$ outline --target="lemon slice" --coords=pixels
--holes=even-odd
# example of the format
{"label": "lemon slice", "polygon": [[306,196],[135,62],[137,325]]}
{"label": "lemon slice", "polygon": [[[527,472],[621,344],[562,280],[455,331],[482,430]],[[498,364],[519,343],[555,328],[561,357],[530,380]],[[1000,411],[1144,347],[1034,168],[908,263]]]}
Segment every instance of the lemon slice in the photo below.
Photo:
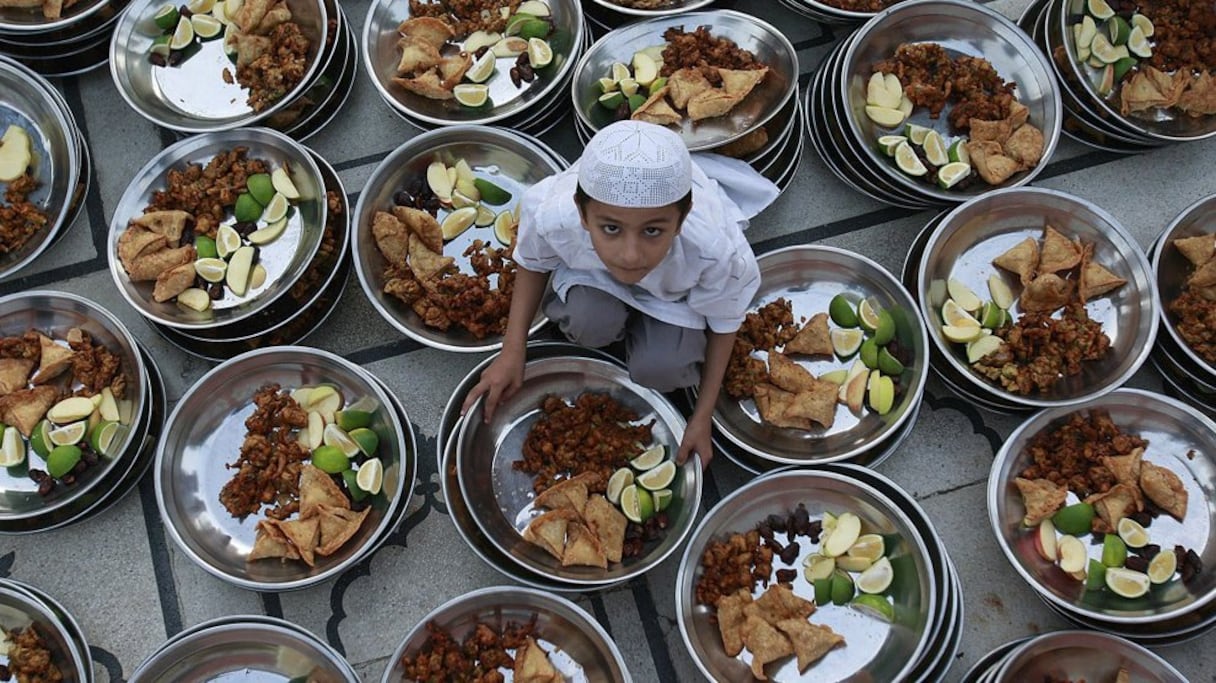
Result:
{"label": "lemon slice", "polygon": [[170,48],[173,50],[180,50],[189,46],[193,41],[195,35],[192,22],[188,18],[180,17],[170,41]]}
{"label": "lemon slice", "polygon": [[657,445],[648,449],[634,459],[630,461],[630,465],[636,470],[643,472],[647,471],[659,466],[666,458],[666,448],[661,445]]}
{"label": "lemon slice", "polygon": [[674,497],[673,492],[669,489],[664,488],[652,492],[652,497],[656,512],[661,512],[667,509]]}
{"label": "lemon slice", "polygon": [[667,460],[656,467],[646,471],[636,477],[636,484],[650,491],[654,491],[666,488],[671,484],[675,477],[677,469],[674,461]]}
{"label": "lemon slice", "polygon": [[615,83],[628,78],[632,78],[632,74],[628,66],[624,63],[616,62],[611,65],[611,78]]}
{"label": "lemon slice", "polygon": [[263,217],[268,224],[273,224],[285,218],[290,206],[288,199],[283,195],[276,192],[266,207]]}
{"label": "lemon slice", "polygon": [[894,156],[897,167],[903,172],[913,176],[922,176],[928,173],[928,170],[920,160],[911,145],[906,141],[899,144],[896,148]]}
{"label": "lemon slice", "polygon": [[119,437],[125,430],[120,423],[112,421],[103,421],[95,426],[90,432],[88,440],[92,449],[103,456],[110,457],[117,455],[116,448]]}
{"label": "lemon slice", "polygon": [[1155,28],[1151,20],[1143,14],[1135,14],[1131,17],[1130,24],[1134,28],[1139,28],[1144,36],[1149,37],[1153,36]]}
{"label": "lemon slice", "polygon": [[634,475],[632,469],[623,466],[613,473],[608,482],[606,492],[606,497],[611,503],[616,504],[620,501],[621,495],[624,489],[634,483]]}
{"label": "lemon slice", "polygon": [[861,594],[852,600],[850,607],[860,612],[887,622],[893,622],[895,617],[894,608],[891,602],[883,596],[872,594]]}
{"label": "lemon slice", "polygon": [[175,27],[179,22],[180,14],[176,6],[169,4],[165,4],[157,10],[154,16],[154,22],[157,27],[163,31],[167,31]]}
{"label": "lemon slice", "polygon": [[1104,64],[1111,64],[1121,59],[1129,56],[1129,50],[1127,46],[1116,46],[1112,44],[1107,36],[1101,33],[1095,35],[1091,45],[1092,56]]}
{"label": "lemon slice", "polygon": [[643,523],[654,514],[653,498],[647,490],[640,488],[636,485],[628,485],[622,492],[620,502],[621,508],[627,519],[636,523]]}
{"label": "lemon slice", "polygon": [[483,106],[489,101],[489,88],[482,84],[459,84],[454,87],[452,92],[457,102],[464,106],[474,108]]}
{"label": "lemon slice", "polygon": [[937,185],[943,189],[950,189],[966,178],[970,176],[973,168],[967,163],[961,162],[950,162],[939,168],[937,175]]}
{"label": "lemon slice", "polygon": [[836,563],[835,558],[816,553],[808,556],[804,562],[804,575],[807,581],[812,582],[816,580],[830,578],[835,569]]}
{"label": "lemon slice", "polygon": [[361,452],[359,444],[355,441],[343,430],[335,424],[326,424],[323,433],[323,442],[325,445],[334,446],[340,449],[344,455],[351,457]]}
{"label": "lemon slice", "polygon": [[894,571],[887,557],[880,557],[867,569],[860,574],[855,583],[857,587],[861,592],[869,594],[878,594],[887,590],[893,581]]}
{"label": "lemon slice", "polygon": [[847,551],[847,556],[864,558],[874,563],[885,554],[885,542],[882,536],[877,534],[866,534],[859,537],[857,541]]}
{"label": "lemon slice", "polygon": [[830,337],[834,352],[839,358],[844,359],[851,357],[861,346],[865,338],[865,333],[859,329],[841,329],[837,328],[830,331]]}
{"label": "lemon slice", "polygon": [[1152,50],[1147,37],[1140,25],[1131,29],[1127,41],[1126,46],[1130,53],[1145,59],[1152,57]]}
{"label": "lemon slice", "polygon": [[475,61],[465,74],[466,79],[474,83],[483,83],[491,77],[495,71],[496,57],[491,51],[486,51],[482,56]]}
{"label": "lemon slice", "polygon": [[356,482],[358,487],[373,495],[379,494],[383,487],[384,470],[383,465],[379,458],[371,458],[363,463],[359,468],[356,477]]}
{"label": "lemon slice", "polygon": [[951,143],[950,147],[948,148],[947,155],[950,162],[958,162],[966,164],[970,164],[970,157],[966,147],[967,140],[960,138]]}
{"label": "lemon slice", "polygon": [[543,68],[549,65],[553,59],[553,51],[549,44],[543,39],[534,37],[528,40],[528,61],[532,68],[537,69]]}
{"label": "lemon slice", "polygon": [[196,13],[191,18],[191,23],[194,34],[204,41],[211,40],[220,36],[223,32],[225,28],[225,24],[210,14],[200,14]]}
{"label": "lemon slice", "polygon": [[232,255],[238,249],[242,246],[242,240],[240,234],[230,225],[225,224],[219,227],[217,231],[216,246],[217,253],[220,258],[225,259]]}
{"label": "lemon slice", "polygon": [[601,92],[605,94],[617,91],[618,89],[617,81],[610,77],[604,77],[597,80],[597,84],[600,88]]}
{"label": "lemon slice", "polygon": [[877,143],[880,150],[887,156],[894,156],[895,151],[899,144],[907,140],[907,136],[897,135],[885,135],[878,138]]}
{"label": "lemon slice", "polygon": [[21,464],[25,460],[26,454],[26,449],[21,437],[20,432],[14,427],[8,427],[3,430],[3,436],[0,440],[0,467],[10,467]]}
{"label": "lemon slice", "polygon": [[202,14],[210,12],[216,4],[216,0],[190,0],[187,5],[192,14]]}
{"label": "lemon slice", "polygon": [[455,210],[448,214],[441,223],[441,228],[443,239],[448,240],[453,239],[461,234],[475,223],[479,212],[477,207],[473,206],[469,206]]}
{"label": "lemon slice", "polygon": [[858,322],[863,330],[868,333],[873,333],[877,328],[879,324],[879,312],[882,310],[873,297],[866,297],[858,303],[857,310]]}
{"label": "lemon slice", "polygon": [[941,314],[943,322],[948,326],[963,327],[973,327],[978,328],[982,326],[978,320],[969,313],[953,299],[948,299],[942,308]]}
{"label": "lemon slice", "polygon": [[1118,595],[1127,598],[1132,599],[1141,597],[1147,593],[1151,584],[1150,578],[1147,574],[1122,567],[1107,567],[1105,581],[1107,587]]}
{"label": "lemon slice", "polygon": [[926,157],[930,163],[935,166],[942,167],[948,163],[949,159],[944,139],[938,131],[930,130],[926,135],[923,145]]}
{"label": "lemon slice", "polygon": [[974,341],[984,336],[984,329],[977,326],[953,326],[947,325],[942,327],[942,333],[945,338],[952,342],[959,343],[966,343]]}
{"label": "lemon slice", "polygon": [[217,258],[203,258],[195,261],[194,265],[196,273],[207,282],[216,283],[222,282],[225,277],[227,269],[227,264],[224,260]]}
{"label": "lemon slice", "polygon": [[1147,575],[1152,584],[1162,584],[1168,582],[1173,576],[1177,568],[1177,558],[1175,553],[1171,550],[1166,549],[1158,553],[1153,557],[1148,566]]}
{"label": "lemon slice", "polygon": [[1087,0],[1087,7],[1089,14],[1096,19],[1103,20],[1111,18],[1115,13],[1106,0]]}
{"label": "lemon slice", "polygon": [[509,246],[514,239],[517,232],[518,222],[513,212],[507,210],[499,213],[494,220],[494,233],[497,240],[505,246]]}
{"label": "lemon slice", "polygon": [[923,145],[927,136],[933,130],[929,128],[915,124],[908,124],[905,129],[905,134],[912,144]]}

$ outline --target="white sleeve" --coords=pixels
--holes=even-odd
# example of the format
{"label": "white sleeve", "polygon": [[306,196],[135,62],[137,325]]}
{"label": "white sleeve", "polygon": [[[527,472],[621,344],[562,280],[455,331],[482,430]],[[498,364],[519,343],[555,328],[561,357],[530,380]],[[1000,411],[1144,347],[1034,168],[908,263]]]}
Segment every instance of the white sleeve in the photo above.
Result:
{"label": "white sleeve", "polygon": [[734,242],[732,250],[704,271],[697,285],[688,294],[688,304],[691,309],[705,317],[711,331],[724,334],[736,331],[745,319],[746,313],[760,285],[759,268],[752,250],[745,240],[739,239]]}
{"label": "white sleeve", "polygon": [[553,246],[546,240],[540,217],[540,209],[544,202],[551,183],[551,177],[534,185],[526,191],[520,201],[521,212],[513,258],[520,267],[533,272],[550,272],[556,270],[563,262]]}

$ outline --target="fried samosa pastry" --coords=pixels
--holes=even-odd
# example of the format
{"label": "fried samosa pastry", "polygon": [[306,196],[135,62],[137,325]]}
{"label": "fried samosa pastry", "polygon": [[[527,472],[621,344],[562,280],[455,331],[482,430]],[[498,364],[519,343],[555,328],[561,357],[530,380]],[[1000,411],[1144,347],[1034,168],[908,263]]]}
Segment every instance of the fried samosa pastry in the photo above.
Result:
{"label": "fried samosa pastry", "polygon": [[828,626],[808,623],[805,619],[792,618],[776,622],[775,626],[788,637],[793,647],[797,660],[799,673],[803,673],[813,664],[833,649],[845,644],[845,637],[836,633]]}
{"label": "fried samosa pastry", "polygon": [[1122,484],[1117,484],[1105,492],[1089,496],[1085,501],[1093,506],[1097,516],[1093,520],[1091,524],[1093,531],[1104,533],[1115,533],[1121,519],[1140,510],[1142,506],[1138,492],[1132,487]]}
{"label": "fried samosa pastry", "polygon": [[670,86],[665,86],[651,94],[647,100],[632,113],[631,119],[663,126],[679,124],[683,117],[670,106],[665,98]]}
{"label": "fried samosa pastry", "polygon": [[0,362],[0,396],[25,388],[29,382],[30,374],[36,364],[33,359],[11,358],[2,358]]}
{"label": "fried samosa pastry", "polygon": [[311,517],[320,513],[323,507],[338,508],[349,508],[349,504],[345,495],[340,488],[325,472],[310,464],[304,464],[301,469],[299,482],[300,500],[300,517]]}
{"label": "fried samosa pastry", "polygon": [[1004,182],[1021,170],[1019,163],[1006,154],[1002,145],[994,141],[973,141],[966,142],[966,148],[970,156],[973,167],[983,180],[990,185],[998,185]]}
{"label": "fried samosa pastry", "polygon": [[1194,117],[1216,114],[1216,80],[1209,71],[1201,71],[1197,77],[1189,81],[1188,85],[1179,98],[1177,105],[1178,109]]}
{"label": "fried samosa pastry", "polygon": [[444,21],[438,18],[425,16],[411,18],[403,22],[396,29],[405,41],[427,45],[437,50],[455,35],[453,29]]}
{"label": "fried samosa pastry", "polygon": [[561,563],[563,567],[576,566],[592,566],[607,569],[607,556],[600,540],[588,527],[578,522],[571,522],[567,527],[567,538],[565,548],[561,558]]}
{"label": "fried samosa pastry", "polygon": [[311,517],[284,521],[266,520],[271,523],[276,524],[294,548],[304,562],[310,567],[315,566],[315,551],[319,537],[320,521],[317,517]]}
{"label": "fried samosa pastry", "polygon": [[412,232],[417,235],[428,249],[437,253],[443,253],[443,235],[441,225],[430,213],[413,207],[395,206],[392,211],[394,216],[400,221]]}
{"label": "fried samosa pastry", "polygon": [[1062,307],[1068,303],[1073,293],[1073,283],[1053,273],[1041,273],[1025,287],[1019,301],[1021,308],[1026,311],[1033,312],[1052,312]]}
{"label": "fried samosa pastry", "polygon": [[587,499],[583,512],[583,516],[587,524],[599,539],[609,562],[620,562],[622,558],[624,541],[628,520],[620,510],[603,496],[596,494]]}
{"label": "fried samosa pastry", "polygon": [[513,665],[513,680],[517,683],[560,683],[565,680],[552,664],[544,651],[531,636],[526,636],[523,645],[517,649]]}
{"label": "fried samosa pastry", "polygon": [[795,395],[770,384],[762,383],[756,386],[754,398],[762,420],[767,423],[776,427],[809,430],[812,426],[810,419],[793,417],[787,415],[789,408],[793,402]]}
{"label": "fried samosa pastry", "polygon": [[559,560],[563,558],[566,541],[568,526],[572,521],[577,521],[578,517],[574,512],[568,509],[560,509],[547,512],[533,519],[525,529],[522,535],[524,540],[539,546]]}
{"label": "fried samosa pastry", "polygon": [[1139,487],[1144,449],[1138,446],[1130,454],[1119,456],[1103,456],[1100,461],[1111,473],[1115,478],[1117,483],[1124,484],[1130,487]]}
{"label": "fried samosa pastry", "polygon": [[719,67],[717,71],[722,81],[722,89],[728,94],[736,98],[736,102],[742,101],[753,89],[763,81],[769,70],[767,66],[760,69],[740,70],[725,69]]}
{"label": "fried samosa pastry", "polygon": [[1142,465],[1139,484],[1145,495],[1157,506],[1179,520],[1185,518],[1188,501],[1188,494],[1184,485],[1179,477],[1171,470],[1146,461]]}
{"label": "fried samosa pastry", "polygon": [[753,602],[750,592],[744,587],[732,594],[722,597],[718,602],[716,616],[725,651],[728,656],[733,657],[739,654],[743,648],[742,629],[746,620],[745,608]]}
{"label": "fried samosa pastry", "polygon": [[721,88],[714,88],[709,90],[703,91],[689,99],[686,109],[688,116],[692,121],[696,121],[719,117],[729,113],[738,103],[742,98],[727,92]]}
{"label": "fried samosa pastry", "polygon": [[134,267],[137,259],[146,253],[149,254],[168,248],[168,241],[165,236],[151,231],[139,226],[132,226],[125,229],[119,238],[117,247],[120,261],[126,271],[130,273]]}
{"label": "fried samosa pastry", "polygon": [[1080,272],[1078,294],[1082,303],[1098,297],[1119,288],[1127,282],[1124,278],[1119,277],[1101,265],[1086,258]]}
{"label": "fried samosa pastry", "polygon": [[406,265],[409,253],[409,239],[411,232],[406,225],[392,214],[378,210],[374,215],[372,221],[372,232],[378,249],[388,262],[395,265]]}
{"label": "fried samosa pastry", "polygon": [[820,313],[814,314],[789,342],[784,345],[784,352],[788,354],[814,355],[831,355],[833,351],[828,323],[828,313]]}
{"label": "fried samosa pastry", "polygon": [[424,281],[436,277],[453,266],[455,259],[430,250],[417,234],[411,233],[409,240],[409,266],[419,280]]}
{"label": "fried samosa pastry", "polygon": [[322,556],[332,555],[357,533],[363,522],[370,512],[371,508],[365,508],[358,512],[345,508],[335,508],[327,506],[321,506],[315,519],[319,520],[319,536],[317,542],[316,554]]}
{"label": "fried samosa pastry", "polygon": [[1038,269],[1039,273],[1056,273],[1074,268],[1080,263],[1082,256],[1082,251],[1077,244],[1066,237],[1052,226],[1046,225],[1044,231],[1042,249]]}
{"label": "fried samosa pastry", "polygon": [[1016,128],[1003,144],[1005,154],[1016,161],[1025,169],[1033,168],[1040,162],[1045,148],[1045,141],[1042,131],[1036,127],[1028,124]]}
{"label": "fried samosa pastry", "polygon": [[55,343],[51,338],[39,334],[40,352],[39,368],[31,380],[34,384],[44,384],[54,379],[70,367],[75,356],[75,352],[68,348]]}
{"label": "fried samosa pastry", "polygon": [[146,213],[131,220],[132,224],[138,225],[156,234],[164,235],[169,244],[179,245],[183,232],[193,220],[193,216],[189,212],[178,210],[163,210]]}
{"label": "fried samosa pastry", "polygon": [[197,274],[193,262],[187,262],[164,271],[157,277],[153,291],[153,300],[159,303],[169,301],[180,294],[193,285]]}
{"label": "fried samosa pastry", "polygon": [[768,355],[768,361],[769,373],[772,383],[781,389],[796,394],[800,392],[809,390],[815,382],[814,376],[799,364],[791,360],[786,355],[772,350]]}
{"label": "fried samosa pastry", "polygon": [[1022,496],[1026,512],[1022,522],[1025,527],[1034,527],[1063,507],[1067,498],[1068,488],[1046,479],[1037,479],[1031,480],[1019,477],[1014,482]]}
{"label": "fried samosa pastry", "polygon": [[991,263],[1018,276],[1023,285],[1029,284],[1038,268],[1040,253],[1037,240],[1028,237],[994,259]]}
{"label": "fried samosa pastry", "polygon": [[753,615],[746,618],[742,632],[743,643],[752,654],[751,670],[754,677],[761,680],[768,680],[764,672],[764,666],[768,663],[787,656],[794,654],[794,649],[788,638],[762,618]]}
{"label": "fried samosa pastry", "polygon": [[806,418],[826,428],[831,428],[835,420],[839,386],[831,382],[813,379],[810,387],[796,394],[793,401],[786,411],[787,418]]}
{"label": "fried samosa pastry", "polygon": [[60,392],[54,387],[44,385],[12,392],[0,398],[0,422],[17,428],[22,435],[28,439],[38,422],[42,420],[58,398]]}
{"label": "fried samosa pastry", "polygon": [[440,77],[436,70],[432,69],[423,72],[414,77],[408,78],[397,77],[390,80],[405,89],[427,98],[438,100],[446,100],[453,99],[454,95],[450,89],[444,87]]}
{"label": "fried samosa pastry", "polygon": [[588,501],[588,490],[586,485],[581,481],[574,479],[566,479],[550,487],[537,496],[534,502],[536,506],[547,508],[551,510],[568,509],[581,516]]}
{"label": "fried samosa pastry", "polygon": [[131,281],[155,281],[165,271],[183,264],[192,263],[196,258],[195,247],[191,244],[176,248],[164,249],[151,253],[143,252],[132,264],[132,268],[127,271]]}
{"label": "fried samosa pastry", "polygon": [[746,617],[756,616],[771,624],[787,619],[805,619],[815,612],[816,608],[814,603],[798,596],[787,586],[780,584],[772,584],[760,597],[749,604],[743,610]]}
{"label": "fried samosa pastry", "polygon": [[247,557],[247,561],[274,558],[297,560],[301,559],[299,554],[286,536],[272,520],[263,520],[258,522],[254,544]]}
{"label": "fried samosa pastry", "polygon": [[672,73],[667,82],[668,96],[672,105],[678,109],[686,109],[689,99],[700,93],[714,88],[699,68],[685,67]]}
{"label": "fried samosa pastry", "polygon": [[1172,243],[1186,259],[1196,266],[1202,266],[1216,256],[1216,237],[1210,234],[1175,239]]}

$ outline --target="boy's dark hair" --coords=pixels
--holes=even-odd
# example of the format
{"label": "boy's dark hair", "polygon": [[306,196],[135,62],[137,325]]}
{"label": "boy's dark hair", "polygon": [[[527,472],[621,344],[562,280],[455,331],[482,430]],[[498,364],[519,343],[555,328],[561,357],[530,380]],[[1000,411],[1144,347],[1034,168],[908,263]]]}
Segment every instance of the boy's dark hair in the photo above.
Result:
{"label": "boy's dark hair", "polygon": [[[691,209],[692,201],[692,190],[690,189],[688,193],[674,203],[678,210],[682,220],[686,218]],[[576,184],[574,199],[577,206],[581,214],[585,209],[586,203],[592,199],[584,190],[580,184]]]}

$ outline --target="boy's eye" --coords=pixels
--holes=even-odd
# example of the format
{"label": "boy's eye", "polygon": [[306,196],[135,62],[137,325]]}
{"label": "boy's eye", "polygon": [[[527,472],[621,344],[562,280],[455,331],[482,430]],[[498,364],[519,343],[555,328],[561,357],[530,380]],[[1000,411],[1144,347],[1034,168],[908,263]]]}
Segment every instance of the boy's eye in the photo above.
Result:
{"label": "boy's eye", "polygon": [[657,237],[663,234],[664,230],[658,227],[648,227],[644,229],[644,235],[648,237]]}
{"label": "boy's eye", "polygon": [[601,230],[606,234],[611,235],[615,235],[619,233],[620,229],[618,226],[611,224],[605,224],[601,226]]}

